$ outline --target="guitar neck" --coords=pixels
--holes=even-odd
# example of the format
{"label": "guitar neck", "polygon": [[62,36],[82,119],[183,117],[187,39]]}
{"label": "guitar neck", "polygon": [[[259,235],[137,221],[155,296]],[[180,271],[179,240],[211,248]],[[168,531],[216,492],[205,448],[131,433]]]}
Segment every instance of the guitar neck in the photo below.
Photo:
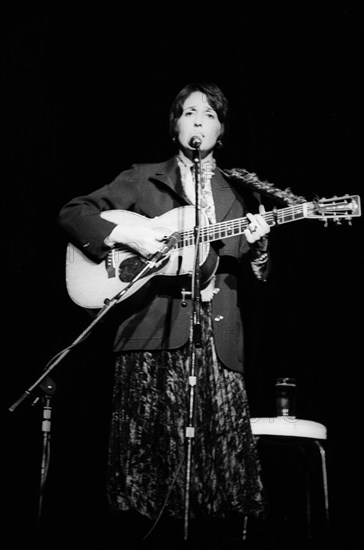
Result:
{"label": "guitar neck", "polygon": [[[200,237],[200,242],[211,242],[235,236],[241,235],[247,228],[250,221],[245,217],[222,222],[215,223],[201,228]],[[311,203],[306,203],[295,205],[280,209],[276,209],[270,212],[263,214],[263,217],[269,226],[279,225],[295,221],[306,217],[306,213],[308,208]],[[182,232],[181,239],[176,247],[180,247],[192,245],[194,241],[193,230]]]}

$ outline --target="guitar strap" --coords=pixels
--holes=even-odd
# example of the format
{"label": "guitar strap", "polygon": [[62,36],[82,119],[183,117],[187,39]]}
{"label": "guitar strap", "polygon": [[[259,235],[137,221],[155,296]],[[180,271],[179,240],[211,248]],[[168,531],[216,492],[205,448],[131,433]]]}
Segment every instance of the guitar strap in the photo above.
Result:
{"label": "guitar strap", "polygon": [[291,205],[300,204],[307,202],[306,198],[302,196],[296,195],[292,192],[290,188],[283,189],[279,188],[267,181],[260,180],[255,173],[246,170],[241,168],[233,168],[231,169],[220,170],[223,174],[237,183],[250,188],[253,192],[261,194],[264,196],[274,199],[280,203]]}

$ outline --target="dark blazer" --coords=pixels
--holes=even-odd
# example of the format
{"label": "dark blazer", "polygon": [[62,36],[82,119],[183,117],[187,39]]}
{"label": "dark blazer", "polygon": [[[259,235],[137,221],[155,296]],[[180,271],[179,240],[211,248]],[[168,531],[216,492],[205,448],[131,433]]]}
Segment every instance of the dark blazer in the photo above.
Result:
{"label": "dark blazer", "polygon": [[[72,199],[60,211],[59,222],[71,242],[93,261],[99,262],[105,258],[109,250],[103,240],[109,235],[115,224],[100,217],[100,212],[112,209],[130,210],[150,218],[160,216],[174,208],[190,204],[183,191],[176,158],[174,157],[166,162],[158,164],[137,164],[118,175],[113,182],[87,195]],[[168,349],[175,349],[187,343],[190,331],[191,302],[188,298],[183,305],[181,291],[190,284],[189,276],[175,277],[156,276],[139,290],[116,306],[113,316],[117,323],[114,345],[114,351]],[[219,256],[215,287],[218,291],[212,300],[214,333],[217,353],[221,361],[228,369],[243,371],[244,348],[242,319],[239,305],[238,284],[241,273],[240,260],[250,249],[244,235],[240,235],[211,244],[211,253]],[[211,182],[215,205],[217,222],[244,217],[247,211],[242,197],[217,168]]]}

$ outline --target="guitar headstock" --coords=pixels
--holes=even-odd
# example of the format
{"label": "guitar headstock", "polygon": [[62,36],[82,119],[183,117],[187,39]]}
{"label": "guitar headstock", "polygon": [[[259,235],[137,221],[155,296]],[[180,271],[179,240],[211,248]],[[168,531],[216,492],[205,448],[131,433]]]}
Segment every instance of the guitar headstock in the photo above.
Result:
{"label": "guitar headstock", "polygon": [[357,195],[345,195],[338,197],[317,199],[310,203],[307,203],[307,209],[304,216],[311,219],[319,219],[327,223],[329,219],[341,224],[341,220],[350,221],[354,217],[361,217],[361,206],[360,197]]}

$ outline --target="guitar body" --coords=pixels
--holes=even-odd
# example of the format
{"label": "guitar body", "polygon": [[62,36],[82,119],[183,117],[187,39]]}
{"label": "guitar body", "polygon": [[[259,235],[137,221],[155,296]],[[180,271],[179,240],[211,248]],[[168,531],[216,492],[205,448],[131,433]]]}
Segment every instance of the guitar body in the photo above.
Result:
{"label": "guitar body", "polygon": [[[129,286],[131,281],[145,268],[147,262],[134,251],[127,247],[120,246],[111,250],[106,259],[99,263],[92,262],[83,252],[73,245],[69,243],[67,247],[66,264],[66,284],[68,293],[72,300],[81,307],[95,309],[103,307],[105,299],[111,299]],[[113,210],[102,212],[100,217],[117,224],[127,224],[131,226],[147,222],[151,227],[161,227],[166,229],[166,234],[187,232],[191,232],[192,238],[195,225],[195,206],[184,206],[172,210],[159,217],[149,219],[132,212],[121,210]],[[185,242],[183,247],[176,246],[144,276],[131,285],[119,300],[121,301],[140,289],[151,278],[159,275],[170,276],[192,275],[193,271],[195,247],[193,237],[190,244]],[[205,242],[200,244],[200,266],[203,273],[203,284],[206,285],[216,271],[218,263],[218,256],[210,253],[210,244]],[[209,224],[205,215],[201,210],[201,223],[203,227]]]}

